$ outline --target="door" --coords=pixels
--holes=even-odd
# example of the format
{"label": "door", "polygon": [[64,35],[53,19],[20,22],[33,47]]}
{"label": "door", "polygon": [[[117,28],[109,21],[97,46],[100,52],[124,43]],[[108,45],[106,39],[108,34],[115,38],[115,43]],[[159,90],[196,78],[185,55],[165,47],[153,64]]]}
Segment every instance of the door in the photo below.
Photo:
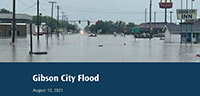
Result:
{"label": "door", "polygon": [[2,37],[2,30],[0,30],[0,37]]}

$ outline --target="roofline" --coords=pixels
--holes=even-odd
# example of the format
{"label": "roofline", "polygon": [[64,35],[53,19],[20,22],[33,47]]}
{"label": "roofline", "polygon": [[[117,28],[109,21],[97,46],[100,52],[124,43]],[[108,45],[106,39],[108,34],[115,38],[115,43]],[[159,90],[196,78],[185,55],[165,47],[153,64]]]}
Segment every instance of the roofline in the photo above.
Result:
{"label": "roofline", "polygon": [[[12,25],[12,23],[0,23],[0,25]],[[26,25],[26,23],[16,23],[16,25]]]}
{"label": "roofline", "polygon": [[[16,20],[32,20],[32,16],[27,14],[16,14]],[[12,19],[13,15],[10,13],[0,13],[0,20],[12,20],[13,18]]]}
{"label": "roofline", "polygon": [[[181,33],[180,31],[172,31],[169,33]],[[196,33],[200,33],[200,31],[194,31],[191,33]],[[187,33],[190,33],[192,32],[188,31]],[[185,33],[187,32],[181,32],[184,33]]]}

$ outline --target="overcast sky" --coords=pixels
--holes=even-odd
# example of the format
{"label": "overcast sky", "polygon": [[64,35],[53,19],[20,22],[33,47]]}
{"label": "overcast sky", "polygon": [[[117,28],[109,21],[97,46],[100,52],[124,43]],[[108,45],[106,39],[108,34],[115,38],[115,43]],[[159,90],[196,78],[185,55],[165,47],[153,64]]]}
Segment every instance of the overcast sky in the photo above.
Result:
{"label": "overcast sky", "polygon": [[[60,5],[61,7],[61,12],[65,12],[65,13],[69,19],[70,20],[80,20],[78,19],[89,20],[93,22],[94,22],[98,20],[109,20],[116,21],[121,20],[127,22],[134,22],[137,24],[144,22],[145,14],[145,8],[148,8],[148,14],[149,12],[149,4],[150,0],[53,0],[58,2],[57,3],[56,5]],[[35,4],[37,0],[16,0],[17,4],[17,8],[16,9],[17,13],[26,13],[30,15],[36,15],[36,5],[33,4]],[[164,22],[164,10],[159,8],[159,4],[160,0],[152,0],[153,2],[152,20],[153,22],[153,12],[157,11],[157,17],[156,21]],[[46,15],[50,16],[51,12],[51,4],[47,2],[52,0],[40,0],[40,12],[44,15]],[[174,12],[173,17],[173,21],[176,23],[180,22],[177,20],[176,13],[176,9],[180,9],[181,7],[181,0],[171,0],[175,3],[174,4],[173,8],[168,10],[168,12],[169,13],[169,11],[173,11]],[[13,0],[1,0],[0,7],[1,8],[5,8],[12,11],[12,4]],[[200,4],[200,0],[196,0],[194,3],[194,8],[197,9],[200,9],[200,6],[197,6]],[[57,13],[56,7],[54,7],[54,17],[56,17],[56,11]],[[183,0],[184,4],[183,5],[184,8],[186,8],[186,3],[185,5],[186,0]],[[189,8],[191,8],[191,0],[187,0],[189,1]],[[148,16],[147,21],[149,21],[149,14],[146,16]],[[200,17],[200,15],[198,14],[196,17]],[[169,20],[169,14],[168,15],[168,22]],[[198,10],[198,12],[199,14],[200,13],[200,11]],[[87,24],[82,23],[85,25]]]}

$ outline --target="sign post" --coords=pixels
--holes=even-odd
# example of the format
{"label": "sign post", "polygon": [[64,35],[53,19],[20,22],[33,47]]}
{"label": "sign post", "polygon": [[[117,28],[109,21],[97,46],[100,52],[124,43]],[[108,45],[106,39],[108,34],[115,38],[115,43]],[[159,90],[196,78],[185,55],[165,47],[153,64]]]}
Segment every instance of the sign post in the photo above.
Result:
{"label": "sign post", "polygon": [[[177,9],[177,19],[182,20],[188,21],[189,20],[195,20],[197,17],[197,9]],[[188,42],[188,38],[187,34],[188,36],[187,29],[187,25],[190,24],[191,24],[191,39],[190,40],[192,41],[190,41],[192,45],[193,38],[193,34],[192,30],[193,32],[192,25],[194,23],[187,22],[185,23],[186,25],[186,32],[184,36],[186,36],[185,44],[186,43]],[[181,34],[181,44],[182,42],[182,32]],[[182,25],[183,23],[181,23],[181,31],[182,29]]]}
{"label": "sign post", "polygon": [[167,22],[167,9],[174,7],[173,6],[172,0],[170,0],[168,3],[168,0],[164,0],[166,1],[164,3],[163,0],[160,0],[160,4],[159,2],[160,8],[166,9],[165,10],[165,25]]}
{"label": "sign post", "polygon": [[182,20],[180,19],[185,20],[192,20],[196,19],[197,15],[197,9],[177,9],[177,19]]}

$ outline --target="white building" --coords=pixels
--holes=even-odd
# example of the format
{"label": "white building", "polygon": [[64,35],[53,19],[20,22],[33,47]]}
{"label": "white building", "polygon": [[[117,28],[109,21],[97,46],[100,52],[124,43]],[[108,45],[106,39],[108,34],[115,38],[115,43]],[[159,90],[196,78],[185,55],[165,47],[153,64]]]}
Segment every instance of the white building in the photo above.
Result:
{"label": "white building", "polygon": [[174,42],[188,42],[192,43],[196,42],[200,42],[200,26],[196,25],[187,24],[186,26],[186,24],[182,24],[182,26],[180,25],[171,25],[167,24],[164,28],[163,30],[165,33],[165,42],[173,43]]}

